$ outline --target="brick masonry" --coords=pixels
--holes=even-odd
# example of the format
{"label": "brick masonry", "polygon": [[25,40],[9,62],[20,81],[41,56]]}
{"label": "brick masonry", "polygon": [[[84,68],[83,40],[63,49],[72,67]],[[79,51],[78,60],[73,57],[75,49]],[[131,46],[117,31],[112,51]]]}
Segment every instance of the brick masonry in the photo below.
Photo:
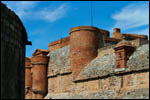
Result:
{"label": "brick masonry", "polygon": [[35,99],[43,99],[44,97],[47,93],[47,87],[48,89],[47,84],[48,86],[47,82],[48,84],[47,79],[47,66],[49,61],[49,57],[47,56],[48,52],[49,51],[37,49],[33,54],[33,57],[31,58],[32,68],[32,77],[31,75],[32,79],[32,97],[30,98]]}
{"label": "brick masonry", "polygon": [[26,57],[25,62],[25,99],[31,99],[32,95],[32,79],[31,74],[32,76],[31,71],[32,67],[31,63],[31,59]]}
{"label": "brick masonry", "polygon": [[[99,44],[99,37],[103,37],[102,36],[102,35],[97,28],[85,26],[81,26],[73,28],[70,31],[70,56],[71,64],[71,68],[73,75],[74,80],[76,77],[87,64],[96,57],[97,57],[98,52],[97,52]],[[100,34],[101,36],[99,36]]]}
{"label": "brick masonry", "polygon": [[48,44],[49,50],[51,52],[54,50],[61,48],[67,45],[69,45],[70,41],[70,37],[65,37],[67,38],[62,38],[61,40],[57,40],[53,42]]}

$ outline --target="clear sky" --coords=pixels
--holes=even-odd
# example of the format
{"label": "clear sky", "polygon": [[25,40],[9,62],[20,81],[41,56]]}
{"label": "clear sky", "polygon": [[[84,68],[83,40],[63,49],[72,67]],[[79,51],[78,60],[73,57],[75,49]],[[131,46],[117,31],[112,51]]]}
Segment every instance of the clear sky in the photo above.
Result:
{"label": "clear sky", "polygon": [[[84,25],[89,26],[91,25],[91,11],[90,4],[91,6],[91,1],[1,1],[4,3],[18,15],[21,19],[25,27],[28,34],[28,40],[32,42],[32,46],[26,46],[26,56],[27,56],[31,57],[33,52],[37,49],[48,49],[48,43],[52,42],[61,38],[63,38],[69,36],[69,30],[73,27],[80,26]],[[112,31],[114,27],[121,28],[121,33],[132,33],[148,35],[149,37],[149,1],[93,1],[93,26],[110,31],[112,37]]]}

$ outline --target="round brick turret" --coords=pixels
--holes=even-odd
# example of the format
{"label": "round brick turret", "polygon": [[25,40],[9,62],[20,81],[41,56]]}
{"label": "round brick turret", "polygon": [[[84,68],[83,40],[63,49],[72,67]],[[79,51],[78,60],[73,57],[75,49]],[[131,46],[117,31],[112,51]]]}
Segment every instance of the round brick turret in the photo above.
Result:
{"label": "round brick turret", "polygon": [[33,56],[31,60],[32,64],[32,74],[33,72],[32,77],[32,81],[33,79],[32,84],[32,89],[33,93],[32,98],[35,99],[43,99],[47,92],[47,87],[48,89],[47,85],[48,81],[47,83],[47,67],[49,59],[49,57],[43,55],[41,56]]}
{"label": "round brick turret", "polygon": [[101,34],[98,28],[89,26],[78,26],[80,27],[75,27],[70,30],[70,54],[71,64],[71,68],[73,75],[73,79],[75,79],[85,66],[95,58],[96,58],[98,53],[97,50],[99,48],[99,44],[100,38],[104,37],[103,36],[102,32]]}

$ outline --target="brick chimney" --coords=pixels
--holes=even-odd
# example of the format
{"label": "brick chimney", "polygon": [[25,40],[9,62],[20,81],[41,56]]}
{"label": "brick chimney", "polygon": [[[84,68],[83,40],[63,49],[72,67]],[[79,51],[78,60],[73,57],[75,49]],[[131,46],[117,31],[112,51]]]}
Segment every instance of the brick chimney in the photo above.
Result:
{"label": "brick chimney", "polygon": [[116,71],[123,71],[125,69],[127,61],[134,51],[135,49],[136,48],[132,46],[131,42],[130,42],[126,40],[125,39],[123,36],[123,40],[117,44],[115,48],[114,47],[116,58],[116,63],[115,67]]}
{"label": "brick chimney", "polygon": [[123,35],[121,34],[121,30],[118,28],[114,28],[113,31],[114,29],[113,36],[112,37],[116,39],[123,39]]}
{"label": "brick chimney", "polygon": [[103,40],[103,34],[101,33],[100,32],[98,28],[89,26],[78,26],[80,27],[75,27],[70,30],[70,52],[71,68],[73,76],[73,80],[75,80],[75,79],[87,64],[90,63],[93,59],[97,57],[98,51],[97,51],[99,47],[99,41],[102,40]]}
{"label": "brick chimney", "polygon": [[25,60],[25,99],[31,99],[32,97],[32,82],[31,69],[32,68],[31,65],[32,67],[30,58],[26,57]]}
{"label": "brick chimney", "polygon": [[47,76],[47,70],[49,58],[47,55],[48,54],[48,50],[44,50],[38,49],[34,52],[32,59],[31,57],[32,67],[32,74],[33,72],[32,77],[33,78],[32,85],[32,89],[33,93],[32,95],[32,99],[43,99],[45,96],[46,95],[48,86],[46,85],[48,85]]}

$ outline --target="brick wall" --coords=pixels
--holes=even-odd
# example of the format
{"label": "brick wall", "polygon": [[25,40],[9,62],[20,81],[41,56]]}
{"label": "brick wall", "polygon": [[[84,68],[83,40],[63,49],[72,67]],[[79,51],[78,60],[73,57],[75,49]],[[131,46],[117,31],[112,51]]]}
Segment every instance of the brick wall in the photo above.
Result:
{"label": "brick wall", "polygon": [[120,29],[118,28],[114,28],[113,36],[112,37],[116,39],[123,39],[123,37],[124,37],[129,40],[133,40],[138,38],[141,39],[147,40],[149,38],[145,35],[131,34],[132,33],[128,34],[129,33],[122,34]]}
{"label": "brick wall", "polygon": [[61,48],[67,45],[69,45],[70,39],[70,37],[67,37],[59,40],[57,40],[53,42],[48,44],[49,50],[50,52],[57,49]]}

